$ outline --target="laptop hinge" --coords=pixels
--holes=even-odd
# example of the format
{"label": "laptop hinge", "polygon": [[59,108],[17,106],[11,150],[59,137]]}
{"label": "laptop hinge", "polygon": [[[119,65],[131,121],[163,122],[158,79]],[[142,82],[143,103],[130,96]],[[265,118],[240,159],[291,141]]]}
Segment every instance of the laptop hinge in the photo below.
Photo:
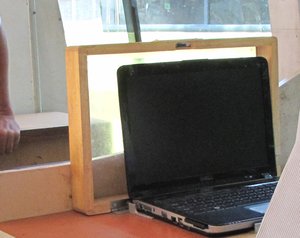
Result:
{"label": "laptop hinge", "polygon": [[122,199],[120,200],[112,201],[111,204],[111,211],[114,213],[119,213],[124,211],[128,211],[128,199]]}
{"label": "laptop hinge", "polygon": [[144,217],[148,218],[149,219],[153,219],[153,217],[147,215],[139,212],[137,209],[136,204],[131,202],[128,202],[129,209],[129,213],[138,215]]}

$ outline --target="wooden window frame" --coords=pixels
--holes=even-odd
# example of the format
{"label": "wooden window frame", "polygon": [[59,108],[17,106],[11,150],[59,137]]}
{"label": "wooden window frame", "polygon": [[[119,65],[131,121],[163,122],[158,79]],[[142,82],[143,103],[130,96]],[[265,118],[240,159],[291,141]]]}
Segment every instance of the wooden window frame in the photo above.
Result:
{"label": "wooden window frame", "polygon": [[[72,188],[72,193],[73,209],[88,215],[98,214],[111,212],[116,201],[127,198],[125,172],[123,154],[115,155],[113,159],[109,156],[96,162],[92,160],[91,147],[91,137],[88,84],[88,56],[93,55],[148,52],[170,51],[179,50],[177,45],[186,46],[181,49],[212,49],[225,48],[248,47],[256,47],[256,56],[261,56],[267,59],[269,66],[270,81],[275,142],[277,161],[280,150],[279,147],[279,107],[278,68],[277,41],[276,37],[257,37],[259,38],[219,39],[197,40],[180,40],[149,42],[86,46],[77,46],[67,47],[66,52],[67,87],[68,97],[69,119],[69,134]],[[97,178],[97,186],[96,190],[100,190],[100,195],[95,200],[95,178]]]}

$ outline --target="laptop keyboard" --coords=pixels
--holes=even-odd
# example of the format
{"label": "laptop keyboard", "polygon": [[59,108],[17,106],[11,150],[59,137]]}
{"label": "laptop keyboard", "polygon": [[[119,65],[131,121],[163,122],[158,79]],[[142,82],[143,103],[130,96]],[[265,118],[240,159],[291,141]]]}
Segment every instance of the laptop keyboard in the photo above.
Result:
{"label": "laptop keyboard", "polygon": [[243,187],[236,189],[223,189],[212,192],[204,193],[188,194],[183,196],[161,200],[154,201],[154,205],[162,205],[166,206],[176,211],[191,213],[195,215],[205,212],[207,212],[230,208],[240,206],[247,204],[251,204],[269,201],[271,198],[275,189],[277,182]]}

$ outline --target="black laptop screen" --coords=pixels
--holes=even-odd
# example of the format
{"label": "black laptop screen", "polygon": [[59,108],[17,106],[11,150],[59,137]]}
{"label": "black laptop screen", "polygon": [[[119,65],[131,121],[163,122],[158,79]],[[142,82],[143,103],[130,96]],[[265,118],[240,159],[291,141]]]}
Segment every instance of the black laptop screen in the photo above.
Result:
{"label": "black laptop screen", "polygon": [[236,59],[201,60],[122,66],[118,71],[118,75],[120,106],[123,134],[126,170],[129,194],[170,182],[191,179],[199,180],[214,179],[219,175],[230,176],[234,174],[249,176],[267,171],[274,174],[275,166],[272,121],[267,62],[261,57]]}

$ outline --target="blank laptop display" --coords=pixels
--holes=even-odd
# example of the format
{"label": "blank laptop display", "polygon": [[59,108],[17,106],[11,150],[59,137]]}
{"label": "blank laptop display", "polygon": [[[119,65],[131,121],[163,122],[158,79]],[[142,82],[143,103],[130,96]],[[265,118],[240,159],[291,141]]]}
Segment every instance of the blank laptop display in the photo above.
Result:
{"label": "blank laptop display", "polygon": [[[128,192],[131,201],[139,212],[173,223],[187,229],[210,235],[217,235],[252,228],[254,224],[261,221],[276,184],[276,173],[268,65],[266,59],[259,57],[233,59],[195,60],[128,65],[121,66],[118,71],[118,85]],[[238,199],[234,204],[222,204],[231,193]],[[257,196],[266,186],[269,191],[267,195]],[[216,203],[212,205],[207,199],[211,199]],[[247,195],[238,195],[244,191]],[[251,196],[250,191],[257,194]],[[227,200],[236,201],[232,197]],[[244,198],[244,202],[237,201]]]}

